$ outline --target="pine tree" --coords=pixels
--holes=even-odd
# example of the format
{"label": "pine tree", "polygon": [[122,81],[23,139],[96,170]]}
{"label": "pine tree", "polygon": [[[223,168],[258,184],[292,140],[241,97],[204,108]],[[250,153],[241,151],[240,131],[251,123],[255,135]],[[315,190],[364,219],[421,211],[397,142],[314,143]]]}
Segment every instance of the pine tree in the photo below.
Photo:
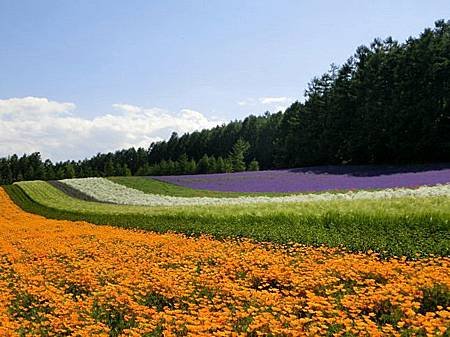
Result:
{"label": "pine tree", "polygon": [[248,171],[259,171],[259,165],[258,160],[257,162],[254,158],[250,163],[248,167]]}
{"label": "pine tree", "polygon": [[54,180],[56,178],[56,174],[54,169],[53,166],[54,165],[46,165],[44,171],[44,179],[47,180]]}
{"label": "pine tree", "polygon": [[150,175],[151,168],[149,164],[147,163],[146,163],[142,165],[144,166],[139,167],[136,173],[137,176],[143,176]]}
{"label": "pine tree", "polygon": [[13,181],[13,177],[11,168],[8,164],[6,171],[4,182],[4,184],[11,184]]}
{"label": "pine tree", "polygon": [[111,157],[106,163],[104,167],[104,174],[106,177],[110,177],[115,175],[115,171],[113,163]]}
{"label": "pine tree", "polygon": [[230,158],[226,158],[224,161],[224,171],[225,173],[229,173],[233,172],[233,163],[231,159]]}
{"label": "pine tree", "polygon": [[177,174],[176,173],[176,166],[175,162],[170,159],[167,162],[166,174],[169,175]]}
{"label": "pine tree", "polygon": [[197,172],[200,173],[208,173],[209,162],[209,158],[208,155],[204,154],[202,158],[199,161],[197,165]]}
{"label": "pine tree", "polygon": [[159,165],[159,171],[158,175],[167,175],[168,171],[167,166],[168,168],[167,162],[164,160],[162,160]]}
{"label": "pine tree", "polygon": [[216,173],[217,171],[217,167],[216,160],[214,156],[210,156],[212,157],[209,157],[208,166],[208,173]]}
{"label": "pine tree", "polygon": [[194,159],[191,159],[188,164],[187,171],[186,169],[186,174],[195,174],[197,171],[197,165]]}
{"label": "pine tree", "polygon": [[189,160],[187,155],[185,154],[187,153],[183,153],[179,158],[178,161],[179,165],[178,166],[177,174],[188,174],[189,170]]}
{"label": "pine tree", "polygon": [[219,173],[224,173],[225,171],[225,163],[222,157],[220,156],[219,156],[216,162],[216,172]]}
{"label": "pine tree", "polygon": [[232,153],[231,151],[230,158],[232,162],[234,172],[238,172],[245,171],[246,167],[245,160],[244,162],[245,156],[250,146],[248,142],[245,141],[241,138],[239,138],[233,146]]}
{"label": "pine tree", "polygon": [[63,166],[59,166],[57,170],[56,171],[56,178],[57,180],[64,179],[65,177],[65,171]]}
{"label": "pine tree", "polygon": [[150,167],[149,175],[153,175],[156,176],[161,175],[163,174],[161,168],[161,164],[155,164],[151,166]]}
{"label": "pine tree", "polygon": [[117,162],[114,166],[115,166],[114,173],[114,175],[119,176],[124,176],[123,164],[122,166],[121,164]]}
{"label": "pine tree", "polygon": [[65,169],[64,170],[66,179],[70,179],[75,178],[75,171],[74,166],[70,163],[69,163],[65,165]]}
{"label": "pine tree", "polygon": [[131,171],[127,165],[128,164],[124,164],[122,168],[123,175],[126,176],[132,176],[132,172]]}

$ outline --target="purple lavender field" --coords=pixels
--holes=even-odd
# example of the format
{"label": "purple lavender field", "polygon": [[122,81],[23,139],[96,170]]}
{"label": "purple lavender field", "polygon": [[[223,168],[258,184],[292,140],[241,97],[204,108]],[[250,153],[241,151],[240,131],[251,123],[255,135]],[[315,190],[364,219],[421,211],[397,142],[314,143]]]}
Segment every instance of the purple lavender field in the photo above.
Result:
{"label": "purple lavender field", "polygon": [[295,169],[232,173],[151,177],[159,180],[174,184],[196,189],[229,192],[277,192],[281,193],[304,192],[314,192],[332,190],[379,189],[402,187],[415,187],[423,185],[433,185],[450,183],[450,164],[436,165],[396,166],[326,166]]}

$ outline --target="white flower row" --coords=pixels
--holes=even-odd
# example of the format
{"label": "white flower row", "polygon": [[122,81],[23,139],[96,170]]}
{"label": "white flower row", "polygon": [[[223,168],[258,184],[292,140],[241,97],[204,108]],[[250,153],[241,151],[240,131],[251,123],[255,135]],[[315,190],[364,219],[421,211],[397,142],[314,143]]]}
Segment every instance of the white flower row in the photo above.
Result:
{"label": "white flower row", "polygon": [[104,178],[82,178],[78,179],[66,179],[60,181],[100,201],[118,204],[132,205],[159,206],[198,205],[223,205],[257,203],[275,203],[344,200],[369,199],[385,199],[403,197],[450,196],[450,184],[431,186],[422,186],[414,189],[408,188],[387,189],[378,191],[366,191],[362,190],[354,192],[337,193],[301,194],[286,196],[245,196],[233,198],[193,197],[178,197],[153,194],[148,194],[141,191],[118,184]]}

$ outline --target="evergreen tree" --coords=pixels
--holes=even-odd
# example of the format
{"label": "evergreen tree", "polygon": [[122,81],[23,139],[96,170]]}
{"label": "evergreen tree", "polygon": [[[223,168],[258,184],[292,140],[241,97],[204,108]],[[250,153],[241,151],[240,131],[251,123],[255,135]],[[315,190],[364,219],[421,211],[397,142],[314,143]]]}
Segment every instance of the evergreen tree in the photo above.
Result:
{"label": "evergreen tree", "polygon": [[224,173],[226,171],[225,168],[225,163],[222,157],[220,156],[219,156],[216,162],[216,172],[219,173]]}
{"label": "evergreen tree", "polygon": [[50,163],[45,165],[44,178],[46,180],[54,180],[56,178],[56,174],[52,164]]}
{"label": "evergreen tree", "polygon": [[106,162],[106,163],[104,167],[104,174],[106,177],[110,177],[115,175],[115,172],[114,165],[111,158]]}
{"label": "evergreen tree", "polygon": [[25,170],[25,172],[23,176],[24,178],[24,180],[33,180],[35,176],[34,171],[35,173],[33,166],[27,166]]}
{"label": "evergreen tree", "polygon": [[119,162],[115,163],[114,168],[115,166],[114,171],[114,175],[119,176],[124,176],[125,174],[124,175],[123,164],[122,166]]}
{"label": "evergreen tree", "polygon": [[161,175],[163,174],[161,168],[161,164],[157,164],[150,166],[150,170],[149,175],[151,175],[156,176]]}
{"label": "evergreen tree", "polygon": [[217,171],[217,167],[216,160],[214,156],[210,156],[208,162],[208,168],[207,172],[210,173],[216,173]]}
{"label": "evergreen tree", "polygon": [[205,174],[203,173],[208,173],[209,163],[209,159],[208,155],[204,154],[202,158],[199,161],[197,165],[197,172],[200,173]]}
{"label": "evergreen tree", "polygon": [[247,152],[250,146],[248,142],[245,141],[241,138],[239,138],[233,146],[232,152],[230,154],[230,158],[232,162],[233,170],[234,172],[238,172],[245,171],[246,167],[246,165],[244,159]]}
{"label": "evergreen tree", "polygon": [[188,166],[186,170],[186,174],[195,174],[197,171],[197,165],[194,159],[192,159],[188,162]]}
{"label": "evergreen tree", "polygon": [[159,165],[159,171],[158,175],[167,175],[168,173],[168,166],[166,161],[164,160],[162,160]]}
{"label": "evergreen tree", "polygon": [[65,176],[66,179],[70,179],[75,178],[75,171],[74,167],[71,163],[67,163],[64,168]]}
{"label": "evergreen tree", "polygon": [[140,167],[138,169],[136,173],[137,176],[143,176],[150,175],[151,169],[150,165],[147,162]]}
{"label": "evergreen tree", "polygon": [[171,175],[176,174],[176,166],[175,162],[170,159],[167,162],[166,169],[166,173],[164,174]]}
{"label": "evergreen tree", "polygon": [[259,171],[259,165],[258,160],[257,162],[254,158],[249,164],[248,169],[248,171]]}
{"label": "evergreen tree", "polygon": [[188,174],[190,171],[190,163],[188,157],[186,153],[184,153],[179,157],[178,161],[179,165],[179,170],[178,168],[177,174]]}
{"label": "evergreen tree", "polygon": [[56,177],[54,177],[58,180],[66,178],[65,177],[65,171],[63,166],[62,165],[58,167],[56,171]]}
{"label": "evergreen tree", "polygon": [[127,164],[123,164],[122,171],[123,172],[123,176],[131,176],[132,174],[131,170],[128,168]]}
{"label": "evergreen tree", "polygon": [[225,173],[229,173],[233,172],[233,163],[231,159],[230,158],[226,158],[224,161],[224,171]]}

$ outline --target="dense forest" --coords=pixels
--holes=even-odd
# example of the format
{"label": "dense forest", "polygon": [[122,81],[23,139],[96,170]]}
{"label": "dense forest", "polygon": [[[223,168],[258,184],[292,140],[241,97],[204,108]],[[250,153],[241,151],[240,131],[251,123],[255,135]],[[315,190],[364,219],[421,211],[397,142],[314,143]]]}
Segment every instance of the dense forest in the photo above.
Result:
{"label": "dense forest", "polygon": [[249,117],[210,129],[179,135],[175,133],[166,141],[152,143],[148,149],[132,148],[105,154],[98,154],[90,159],[53,163],[49,160],[43,161],[38,153],[19,157],[15,155],[0,159],[0,183],[5,184],[20,180],[122,175],[184,174],[222,172],[332,164],[368,164],[450,162],[450,21],[436,21],[434,29],[425,29],[419,37],[400,43],[388,37],[384,40],[376,39],[368,46],[359,46],[354,54],[341,66],[332,65],[328,72],[310,82],[303,102],[294,102],[286,111]]}

